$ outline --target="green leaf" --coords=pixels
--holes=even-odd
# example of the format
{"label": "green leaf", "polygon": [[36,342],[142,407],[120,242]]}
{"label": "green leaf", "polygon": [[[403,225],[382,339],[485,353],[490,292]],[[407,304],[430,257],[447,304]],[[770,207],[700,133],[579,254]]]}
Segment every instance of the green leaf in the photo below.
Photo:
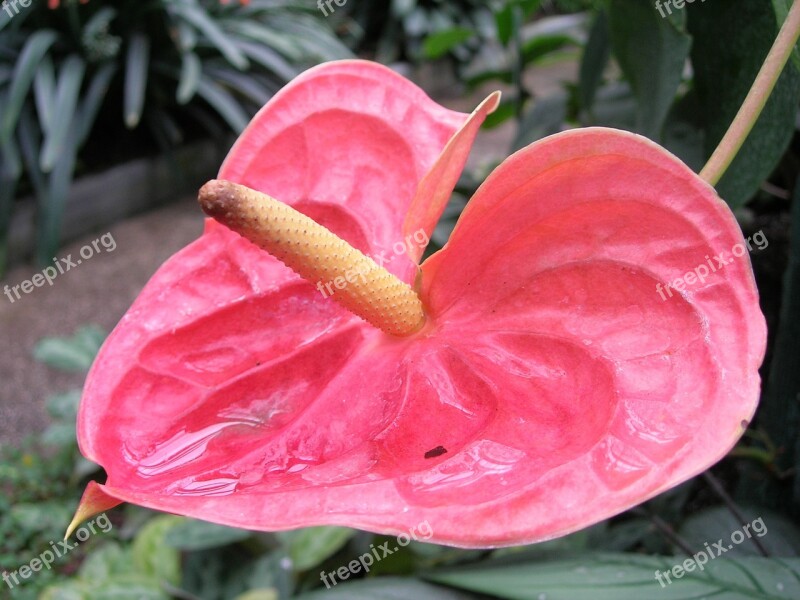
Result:
{"label": "green leaf", "polygon": [[38,342],[34,350],[34,356],[37,360],[57,369],[68,371],[87,371],[91,365],[105,336],[102,330],[94,326],[88,326],[79,329],[72,338],[45,338]]}
{"label": "green leaf", "polygon": [[562,91],[537,101],[529,111],[525,113],[519,124],[517,134],[512,145],[512,150],[516,151],[542,138],[562,130],[567,114],[568,95]]}
{"label": "green leaf", "polygon": [[182,53],[193,51],[196,47],[198,34],[197,30],[188,23],[184,21],[179,21],[175,27],[174,41],[178,50]]}
{"label": "green leaf", "polygon": [[[673,19],[662,18],[650,3],[642,0],[610,0],[609,18],[612,47],[617,60],[632,88],[637,99],[637,113],[636,130],[652,139],[658,140],[670,107],[674,101],[691,45],[691,39]],[[685,11],[674,11],[675,20],[685,19]]]}
{"label": "green leaf", "polygon": [[593,124],[630,130],[635,129],[636,125],[637,102],[629,85],[621,81],[608,84],[598,89],[595,100],[593,114]]}
{"label": "green leaf", "polygon": [[170,529],[165,538],[165,543],[174,548],[185,551],[191,551],[204,550],[224,546],[250,538],[253,534],[249,531],[191,519],[187,519],[177,524]]}
{"label": "green leaf", "polygon": [[700,172],[705,162],[705,131],[701,116],[702,111],[695,90],[690,90],[686,95],[673,105],[664,127],[662,145],[677,156],[695,172]]}
{"label": "green leaf", "polygon": [[74,420],[77,415],[78,407],[81,394],[82,393],[78,390],[68,392],[51,396],[46,401],[46,408],[48,413],[51,418],[59,420]]}
{"label": "green leaf", "polygon": [[569,46],[576,45],[576,40],[572,37],[568,35],[558,34],[551,34],[549,35],[538,35],[528,40],[523,44],[522,49],[523,61],[525,65],[535,64],[548,55]]}
{"label": "green leaf", "polygon": [[179,82],[176,94],[176,98],[179,104],[185,104],[193,98],[197,90],[202,72],[202,66],[199,57],[193,52],[186,52],[182,55],[181,70]]}
{"label": "green leaf", "polygon": [[[675,567],[684,565],[685,557],[667,557],[609,553],[551,560],[538,563],[502,561],[495,565],[488,563],[430,573],[425,578],[436,582],[509,600],[638,600],[653,598],[668,600],[696,600],[713,597],[722,600],[776,600],[800,597],[800,559],[729,558],[719,557],[704,563],[702,571],[695,567],[689,572],[669,573],[669,581],[665,574]],[[657,580],[656,572],[661,573],[661,583]]]}
{"label": "green leaf", "polygon": [[108,62],[100,67],[95,74],[84,97],[78,118],[80,122],[77,134],[78,136],[78,142],[81,146],[88,137],[93,127],[94,123],[103,101],[106,96],[110,83],[118,68],[116,64],[112,62]]}
{"label": "green leaf", "polygon": [[259,79],[253,77],[249,74],[244,74],[229,68],[208,67],[207,71],[209,76],[219,83],[240,94],[250,100],[257,106],[261,106],[273,95],[276,90],[269,88],[261,83]]}
{"label": "green leaf", "polygon": [[298,75],[298,71],[296,67],[292,66],[281,54],[266,46],[257,43],[244,41],[237,41],[236,46],[248,57],[254,62],[259,64],[285,81],[289,81]]}
{"label": "green leaf", "polygon": [[124,105],[124,120],[127,127],[132,130],[138,125],[141,119],[145,101],[150,49],[150,39],[146,34],[139,32],[133,34],[129,44],[126,63]]}
{"label": "green leaf", "polygon": [[513,10],[521,10],[521,17],[527,17],[538,9],[541,4],[541,0],[511,0],[506,2],[502,9],[494,12],[495,23],[498,39],[503,45],[507,45],[512,38],[513,32],[514,17]]}
{"label": "green leaf", "polygon": [[33,33],[28,39],[20,55],[17,59],[12,83],[7,100],[6,108],[2,116],[2,123],[0,127],[0,140],[8,142],[16,126],[19,115],[36,73],[44,56],[58,37],[55,31],[49,30],[40,30]]}
{"label": "green leaf", "polygon": [[225,29],[232,33],[271,48],[279,52],[292,62],[299,63],[303,60],[303,52],[299,43],[292,35],[287,35],[279,29],[268,26],[255,21],[247,21],[238,19],[225,22]]}
{"label": "green leaf", "polygon": [[726,558],[761,555],[757,547],[751,540],[756,538],[771,556],[800,556],[800,530],[791,521],[769,511],[748,507],[740,507],[741,514],[747,520],[743,523],[736,519],[728,508],[720,506],[708,509],[692,514],[681,526],[679,533],[691,548],[702,549],[705,542],[712,543],[722,539],[727,543],[735,533],[737,539],[743,534],[742,543],[734,544],[725,554]]}
{"label": "green leaf", "polygon": [[88,594],[79,581],[67,581],[49,586],[45,589],[39,597],[39,600],[89,600]]}
{"label": "green leaf", "polygon": [[[777,34],[777,24],[774,10],[770,3],[747,0],[727,0],[723,2],[696,3],[689,8],[689,29],[695,40],[692,52],[696,88],[707,127],[705,152],[709,157],[724,135],[746,96]],[[792,138],[800,93],[800,72],[790,63],[784,71],[753,130],[716,188],[720,196],[732,207],[738,207],[750,199],[776,167]]]}
{"label": "green leaf", "polygon": [[53,63],[49,55],[46,55],[37,69],[33,85],[34,89],[34,96],[37,110],[42,131],[46,134],[49,132],[55,107],[57,105],[56,96],[56,83]]}
{"label": "green leaf", "polygon": [[54,168],[56,160],[65,154],[65,145],[75,117],[81,87],[85,71],[85,63],[79,56],[73,54],[68,57],[61,67],[59,75],[51,124],[43,146],[40,161],[40,167],[46,174]]}
{"label": "green leaf", "polygon": [[109,579],[114,575],[127,572],[130,568],[131,558],[129,551],[123,549],[119,544],[112,542],[107,542],[92,550],[80,567],[80,577],[86,580],[99,582]]}
{"label": "green leaf", "polygon": [[582,109],[591,113],[596,93],[603,80],[603,73],[609,61],[611,50],[611,43],[609,25],[607,13],[602,9],[598,11],[592,27],[581,59],[579,81],[579,96]]}
{"label": "green leaf", "polygon": [[35,193],[39,197],[44,197],[48,186],[45,175],[40,168],[39,161],[41,154],[41,128],[37,125],[29,107],[25,107],[20,115],[18,130],[19,145],[26,170],[28,179],[32,185]]}
{"label": "green leaf", "polygon": [[98,353],[107,335],[103,329],[95,325],[86,325],[78,328],[73,338],[75,344],[93,357]]}
{"label": "green leaf", "polygon": [[238,134],[244,130],[250,120],[248,115],[237,101],[223,88],[211,80],[204,76],[202,77],[197,89],[198,95],[211,105],[229,125],[234,132]]}
{"label": "green leaf", "polygon": [[[100,582],[86,581],[82,587],[86,594],[85,598],[95,600],[170,600],[170,596],[162,589],[161,582],[155,578],[130,573],[119,575]],[[48,600],[57,600],[60,596],[48,597]]]}
{"label": "green leaf", "polygon": [[53,257],[57,252],[59,246],[61,221],[64,209],[71,185],[77,158],[79,121],[75,120],[71,123],[64,147],[64,153],[57,162],[50,176],[44,197],[39,197],[39,213],[36,254],[38,263],[43,266],[50,265]]}
{"label": "green leaf", "polygon": [[228,36],[203,8],[196,5],[176,4],[175,11],[200,31],[211,45],[215,47],[231,64],[240,70],[246,70],[249,65],[247,58],[237,46],[230,40]]}
{"label": "green leaf", "polygon": [[14,526],[30,532],[49,532],[63,528],[63,523],[70,518],[70,508],[61,502],[57,501],[47,501],[34,503],[20,503],[13,506],[9,514]]}
{"label": "green leaf", "polygon": [[170,516],[159,516],[147,523],[137,535],[132,546],[132,557],[135,568],[141,574],[165,581],[176,586],[180,580],[181,569],[179,552],[166,543],[166,537],[171,529],[183,521],[182,517]]}
{"label": "green leaf", "polygon": [[353,529],[343,527],[325,526],[306,528],[284,532],[280,532],[276,534],[287,549],[288,553],[292,560],[296,571],[305,571],[319,564],[342,548],[355,533]]}
{"label": "green leaf", "polygon": [[413,599],[436,600],[477,600],[475,596],[422,582],[412,579],[392,577],[382,577],[378,579],[356,581],[352,583],[347,582],[330,585],[330,589],[326,589],[297,596],[295,600],[406,600]]}
{"label": "green leaf", "polygon": [[474,30],[463,27],[454,27],[449,29],[443,30],[432,34],[425,38],[422,48],[423,54],[427,59],[432,60],[440,58],[456,47],[473,38],[476,34]]}

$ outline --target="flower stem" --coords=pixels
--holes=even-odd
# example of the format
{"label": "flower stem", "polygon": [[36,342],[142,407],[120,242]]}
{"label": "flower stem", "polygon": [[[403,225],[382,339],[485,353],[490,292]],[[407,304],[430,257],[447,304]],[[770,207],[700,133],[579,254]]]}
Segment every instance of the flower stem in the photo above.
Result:
{"label": "flower stem", "polygon": [[733,161],[759,117],[776,84],[778,79],[800,36],[800,0],[795,0],[779,33],[744,102],[725,135],[700,173],[700,177],[713,186],[717,184]]}

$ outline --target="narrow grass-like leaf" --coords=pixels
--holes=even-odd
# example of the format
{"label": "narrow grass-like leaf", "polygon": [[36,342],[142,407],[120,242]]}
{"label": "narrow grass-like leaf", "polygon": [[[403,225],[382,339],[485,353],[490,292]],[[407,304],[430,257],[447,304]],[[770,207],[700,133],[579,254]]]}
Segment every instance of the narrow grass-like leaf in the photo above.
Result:
{"label": "narrow grass-like leaf", "polygon": [[56,85],[54,68],[53,63],[49,55],[46,55],[37,69],[33,85],[35,101],[41,128],[44,133],[49,133],[52,122],[52,116],[54,112],[56,104]]}
{"label": "narrow grass-like leaf", "polygon": [[176,98],[179,104],[185,104],[191,100],[196,93],[202,71],[202,66],[199,57],[193,52],[185,52],[182,56],[181,72],[178,86],[176,94]]}
{"label": "narrow grass-like leaf", "polygon": [[85,63],[80,56],[73,54],[66,59],[60,69],[52,118],[51,126],[46,136],[40,160],[41,169],[45,172],[51,172],[58,158],[64,154],[68,133],[74,122],[81,87],[85,71]]}
{"label": "narrow grass-like leaf", "polygon": [[78,142],[80,146],[86,141],[91,131],[100,108],[108,90],[110,83],[118,68],[116,63],[108,62],[100,67],[94,75],[84,96],[83,102],[78,117],[80,121],[78,132]]}
{"label": "narrow grass-like leaf", "polygon": [[252,42],[242,41],[240,40],[235,42],[236,46],[251,59],[284,80],[289,81],[298,75],[298,69],[290,64],[282,55],[268,47]]}
{"label": "narrow grass-like leaf", "polygon": [[177,5],[176,11],[203,34],[211,44],[216,47],[223,56],[233,65],[240,70],[248,69],[249,63],[244,53],[229,39],[229,37],[209,15],[203,9],[198,6],[184,5]]}
{"label": "narrow grass-like leaf", "polygon": [[301,44],[306,57],[324,60],[331,60],[352,58],[353,54],[346,45],[341,42],[327,25],[314,16],[299,13],[285,14],[277,13],[269,19],[272,27],[293,37]]}
{"label": "narrow grass-like leaf", "polygon": [[274,92],[263,85],[260,81],[250,74],[244,74],[220,67],[209,67],[207,70],[209,76],[224,84],[244,96],[258,106],[265,104],[268,99],[272,96]]}
{"label": "narrow grass-like leaf", "polygon": [[208,104],[212,106],[237,134],[244,130],[250,119],[248,115],[237,101],[223,88],[206,77],[202,77],[197,90],[198,95],[202,97]]}
{"label": "narrow grass-like leaf", "polygon": [[254,21],[231,20],[225,22],[225,29],[239,37],[245,38],[272,48],[282,54],[289,60],[295,62],[302,61],[303,55],[300,45],[294,37],[283,33],[278,30]]}
{"label": "narrow grass-like leaf", "polygon": [[192,25],[184,21],[178,21],[175,25],[172,35],[178,50],[181,53],[189,52],[194,50],[197,44],[198,32]]}
{"label": "narrow grass-like leaf", "polygon": [[147,84],[147,77],[149,64],[150,44],[149,38],[146,34],[139,32],[132,35],[128,51],[126,65],[124,99],[124,118],[126,126],[130,129],[135,128],[140,122],[145,101]]}
{"label": "narrow grass-like leaf", "polygon": [[45,196],[39,198],[39,211],[38,232],[36,254],[40,265],[48,265],[59,248],[62,217],[74,174],[78,145],[78,132],[79,124],[73,120],[64,144],[64,151],[55,165],[49,177],[49,183]]}
{"label": "narrow grass-like leaf", "polygon": [[29,109],[24,109],[21,114],[19,121],[18,134],[20,150],[27,171],[27,175],[32,185],[37,197],[43,197],[46,192],[48,183],[45,175],[42,171],[39,164],[39,158],[41,154],[41,131],[36,125],[34,118]]}
{"label": "narrow grass-like leaf", "polygon": [[30,36],[16,62],[13,79],[0,126],[0,140],[6,141],[10,139],[15,128],[19,114],[37,71],[44,56],[57,38],[57,34],[51,30],[40,30]]}

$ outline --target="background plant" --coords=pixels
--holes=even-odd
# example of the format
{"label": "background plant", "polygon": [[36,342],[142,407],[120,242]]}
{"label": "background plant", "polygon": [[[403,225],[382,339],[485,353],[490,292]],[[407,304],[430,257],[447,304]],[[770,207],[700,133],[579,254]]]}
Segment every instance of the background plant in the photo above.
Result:
{"label": "background plant", "polygon": [[64,204],[75,172],[112,159],[176,145],[198,136],[201,128],[219,135],[224,130],[240,133],[252,115],[278,88],[304,68],[320,61],[350,56],[346,47],[340,43],[313,7],[275,0],[254,0],[243,7],[238,2],[222,4],[216,0],[171,0],[79,3],[72,0],[52,11],[39,1],[13,18],[0,11],[0,250],[0,273],[6,263],[5,245],[16,192],[33,191],[38,201],[37,260],[46,264],[57,251]]}

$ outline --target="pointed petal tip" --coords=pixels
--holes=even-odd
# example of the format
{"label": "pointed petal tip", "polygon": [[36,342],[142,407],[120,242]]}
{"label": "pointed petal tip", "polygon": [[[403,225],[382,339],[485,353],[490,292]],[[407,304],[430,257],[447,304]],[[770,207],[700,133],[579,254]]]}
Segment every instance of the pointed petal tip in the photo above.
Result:
{"label": "pointed petal tip", "polygon": [[103,486],[93,481],[88,484],[73,518],[67,528],[64,538],[66,541],[83,522],[92,517],[108,510],[122,504],[122,501],[112,496],[105,491]]}
{"label": "pointed petal tip", "polygon": [[487,112],[487,114],[493,113],[498,107],[500,103],[502,95],[502,91],[496,90],[490,94],[487,98],[483,100],[479,106],[475,109],[475,113],[476,112],[484,108]]}

